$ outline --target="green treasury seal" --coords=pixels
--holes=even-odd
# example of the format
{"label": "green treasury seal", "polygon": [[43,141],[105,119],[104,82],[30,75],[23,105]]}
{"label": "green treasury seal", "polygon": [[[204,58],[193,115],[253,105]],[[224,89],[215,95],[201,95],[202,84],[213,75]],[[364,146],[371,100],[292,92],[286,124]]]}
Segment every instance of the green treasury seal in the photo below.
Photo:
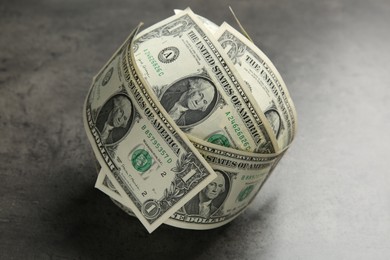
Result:
{"label": "green treasury seal", "polygon": [[230,144],[228,138],[221,134],[215,134],[211,136],[210,136],[207,141],[211,143],[227,147],[230,147]]}
{"label": "green treasury seal", "polygon": [[239,194],[237,198],[238,201],[240,202],[244,200],[244,199],[248,197],[248,196],[252,191],[254,189],[254,185],[249,185],[251,186],[248,186],[243,189],[242,190]]}
{"label": "green treasury seal", "polygon": [[149,170],[152,164],[152,159],[150,155],[146,150],[142,149],[138,149],[133,152],[131,160],[132,162],[133,167],[138,171],[142,173],[143,173],[148,170]]}

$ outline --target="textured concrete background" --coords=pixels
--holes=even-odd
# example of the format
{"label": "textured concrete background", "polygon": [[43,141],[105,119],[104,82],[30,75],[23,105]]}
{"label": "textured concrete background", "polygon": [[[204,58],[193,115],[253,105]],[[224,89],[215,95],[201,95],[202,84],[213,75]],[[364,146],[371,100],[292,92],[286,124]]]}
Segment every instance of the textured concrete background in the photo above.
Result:
{"label": "textured concrete background", "polygon": [[[0,259],[144,259],[307,259],[390,259],[390,176],[389,149],[390,111],[388,107],[390,95],[390,2],[386,0],[367,1],[359,0],[313,1],[309,0],[181,1],[116,0],[108,1],[13,0],[0,2],[0,253]],[[296,105],[299,118],[299,133],[291,148],[252,205],[236,220],[221,228],[208,231],[192,231],[163,226],[150,235],[136,219],[129,217],[112,203],[105,195],[93,188],[96,176],[92,151],[83,129],[82,106],[92,78],[136,25],[142,20],[148,26],[172,14],[172,9],[190,6],[196,12],[218,23],[226,20],[235,26],[227,7],[230,3],[256,44],[269,56],[284,77]]]}

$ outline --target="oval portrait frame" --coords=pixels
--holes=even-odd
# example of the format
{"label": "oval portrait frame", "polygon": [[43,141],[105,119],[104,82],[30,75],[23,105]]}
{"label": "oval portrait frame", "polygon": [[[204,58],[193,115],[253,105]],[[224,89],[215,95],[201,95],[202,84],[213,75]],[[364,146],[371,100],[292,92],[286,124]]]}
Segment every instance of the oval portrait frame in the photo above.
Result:
{"label": "oval portrait frame", "polygon": [[276,108],[271,108],[264,111],[264,115],[267,119],[268,122],[272,129],[273,125],[269,121],[267,115],[267,113],[275,113],[278,117],[279,125],[277,129],[277,131],[278,132],[274,133],[277,140],[280,136],[280,135],[282,128],[282,120],[281,116],[279,112]]}
{"label": "oval portrait frame", "polygon": [[136,112],[133,103],[129,97],[129,96],[123,93],[117,93],[113,95],[106,101],[98,112],[97,115],[95,126],[101,135],[104,127],[104,126],[108,119],[109,115],[113,108],[114,98],[121,96],[126,98],[130,104],[131,109],[131,113],[127,122],[126,127],[118,127],[113,129],[111,134],[114,135],[112,138],[116,139],[109,143],[104,143],[105,146],[112,146],[116,145],[126,137],[130,131],[134,123],[134,116]]}
{"label": "oval portrait frame", "polygon": [[[224,171],[220,170],[215,170],[215,172],[220,174],[223,176],[225,183],[225,190],[216,197],[217,198],[212,199],[212,205],[214,206],[214,210],[210,213],[210,218],[218,216],[221,214],[220,209],[221,211],[221,207],[229,196],[231,189],[231,181],[229,177],[229,174]],[[198,209],[199,205],[199,201],[198,197],[200,192],[201,192],[208,187],[206,186],[189,201],[182,207],[182,211],[186,214],[190,216],[200,216],[199,213],[193,213]]]}
{"label": "oval portrait frame", "polygon": [[[193,75],[185,77],[181,78],[175,81],[171,84],[169,86],[164,92],[161,96],[160,101],[161,104],[164,108],[169,114],[169,110],[166,107],[164,103],[164,98],[168,93],[173,93],[181,87],[184,83],[190,79],[200,79],[206,81],[211,84],[214,90],[214,95],[212,100],[209,105],[205,111],[199,111],[187,110],[185,114],[188,114],[190,118],[200,118],[188,124],[180,125],[178,123],[178,127],[183,130],[184,129],[189,129],[203,122],[209,118],[213,111],[217,108],[218,104],[219,94],[215,85],[213,81],[209,78],[202,75]],[[180,94],[184,94],[184,91]],[[189,89],[187,87],[186,91]]]}

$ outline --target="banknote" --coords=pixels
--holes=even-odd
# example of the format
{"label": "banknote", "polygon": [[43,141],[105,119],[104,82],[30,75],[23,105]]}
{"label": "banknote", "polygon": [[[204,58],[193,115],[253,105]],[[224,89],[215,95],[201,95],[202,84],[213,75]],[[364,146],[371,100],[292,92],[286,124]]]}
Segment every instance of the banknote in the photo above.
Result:
{"label": "banknote", "polygon": [[225,22],[222,24],[214,35],[231,59],[235,67],[250,89],[256,101],[260,106],[271,126],[277,141],[280,149],[286,148],[292,141],[296,132],[296,111],[286,86],[282,78],[272,63],[262,51],[235,29]]}
{"label": "banknote", "polygon": [[150,87],[137,75],[133,65],[132,56],[132,41],[136,33],[136,29],[95,78],[85,102],[83,113],[85,129],[99,163],[105,171],[118,192],[146,228],[150,233],[161,224],[195,195],[210,183],[217,175],[161,106],[150,94]]}
{"label": "banknote", "polygon": [[152,88],[155,95],[176,124],[188,135],[216,142],[221,141],[225,146],[247,151],[262,153],[274,153],[280,151],[270,125],[260,108],[223,49],[198,18],[190,10],[186,10],[158,23],[142,32],[138,35],[134,42],[135,49],[134,56],[139,71]]}
{"label": "banknote", "polygon": [[[182,207],[173,214],[165,223],[176,227],[192,229],[209,229],[221,226],[229,222],[235,218],[247,208],[261,188],[274,165],[280,157],[275,155],[267,155],[261,156],[257,154],[250,153],[234,152],[234,150],[227,151],[223,147],[217,146],[201,140],[195,140],[203,143],[197,145],[199,151],[210,164],[218,176]],[[115,203],[130,215],[135,215],[126,205],[126,202],[117,191],[115,185],[111,183],[106,174],[105,170],[101,170],[96,185],[96,187],[111,197]]]}

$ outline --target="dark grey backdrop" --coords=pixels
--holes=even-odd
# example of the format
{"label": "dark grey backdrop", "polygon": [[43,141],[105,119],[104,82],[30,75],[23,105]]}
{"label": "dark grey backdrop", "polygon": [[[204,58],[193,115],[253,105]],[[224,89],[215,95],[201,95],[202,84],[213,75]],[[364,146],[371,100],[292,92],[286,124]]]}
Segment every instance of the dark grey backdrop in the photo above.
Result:
{"label": "dark grey backdrop", "polygon": [[[390,52],[389,45],[390,1],[337,0],[323,1],[302,0],[186,1],[113,0],[109,1],[12,0],[0,2],[0,259],[148,259],[160,257],[173,259],[390,259],[390,209],[389,144]],[[225,20],[234,25],[228,9],[230,3],[257,45],[269,56],[284,77],[297,108],[299,123],[298,135],[291,148],[252,205],[232,223],[216,230],[204,231],[191,231],[162,226],[150,235],[136,219],[127,216],[103,194],[93,188],[96,176],[91,148],[83,129],[82,106],[92,78],[136,25],[142,20],[148,26],[172,14],[172,9],[191,6],[194,11],[218,23]]]}

